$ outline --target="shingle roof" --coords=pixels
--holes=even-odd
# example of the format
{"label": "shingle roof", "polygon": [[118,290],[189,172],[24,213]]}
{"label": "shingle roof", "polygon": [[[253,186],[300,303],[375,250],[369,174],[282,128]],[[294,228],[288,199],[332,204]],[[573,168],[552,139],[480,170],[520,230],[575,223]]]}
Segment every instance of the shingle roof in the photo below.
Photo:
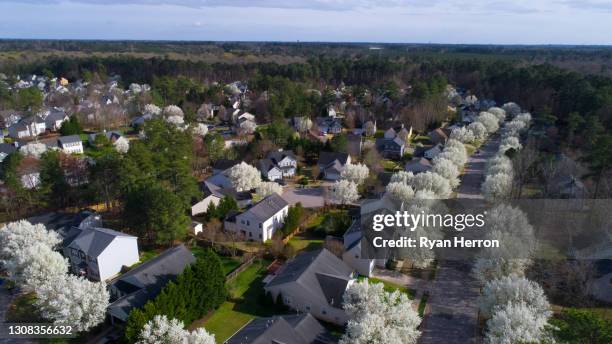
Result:
{"label": "shingle roof", "polygon": [[104,228],[87,228],[81,230],[80,234],[77,235],[68,246],[73,247],[77,247],[91,257],[97,257],[118,237],[136,238],[136,237],[120,232]]}
{"label": "shingle roof", "polygon": [[325,344],[337,342],[329,332],[309,313],[303,314],[279,316],[255,319],[251,321],[225,342],[227,344],[276,344],[280,343],[303,344]]}
{"label": "shingle roof", "polygon": [[352,278],[352,274],[353,270],[345,263],[325,248],[320,250],[314,251],[301,254],[289,261],[280,269],[278,274],[265,287],[271,287],[296,282],[306,291],[314,295],[321,300],[323,300],[333,307],[340,308],[342,303],[342,296],[349,282]]}
{"label": "shingle roof", "polygon": [[343,165],[347,163],[349,155],[347,153],[327,152],[321,152],[319,158],[318,164],[322,166],[327,166],[337,160]]}
{"label": "shingle roof", "polygon": [[241,162],[237,160],[221,159],[216,161],[213,165],[213,169],[222,170],[226,170],[240,163]]}
{"label": "shingle roof", "polygon": [[0,143],[0,153],[9,154],[10,154],[16,151],[17,149],[16,147],[10,144],[6,143]]}
{"label": "shingle roof", "polygon": [[69,136],[63,136],[58,138],[58,142],[62,145],[73,143],[82,142],[80,136],[78,135],[71,135]]}
{"label": "shingle roof", "polygon": [[279,195],[275,193],[265,198],[255,205],[246,211],[250,213],[262,221],[268,220],[268,219],[288,205],[288,202]]}
{"label": "shingle roof", "polygon": [[282,151],[273,151],[269,153],[268,152],[267,158],[273,162],[275,164],[277,164],[285,158],[288,157],[296,161],[296,157],[292,150],[284,150]]}

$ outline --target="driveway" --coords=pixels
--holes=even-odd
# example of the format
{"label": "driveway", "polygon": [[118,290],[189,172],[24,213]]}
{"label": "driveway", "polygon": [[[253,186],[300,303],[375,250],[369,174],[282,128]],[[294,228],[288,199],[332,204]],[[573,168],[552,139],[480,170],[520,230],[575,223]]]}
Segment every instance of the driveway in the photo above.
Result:
{"label": "driveway", "polygon": [[324,206],[325,202],[324,191],[322,187],[312,188],[303,188],[287,187],[284,191],[282,196],[290,205],[294,205],[299,202],[306,208],[319,208]]}

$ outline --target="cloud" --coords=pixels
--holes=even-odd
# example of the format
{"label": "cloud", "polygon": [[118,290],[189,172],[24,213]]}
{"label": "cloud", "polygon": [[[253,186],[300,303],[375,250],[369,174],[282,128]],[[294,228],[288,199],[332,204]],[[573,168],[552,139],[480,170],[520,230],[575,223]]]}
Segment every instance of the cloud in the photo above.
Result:
{"label": "cloud", "polygon": [[603,1],[597,0],[563,0],[557,2],[560,4],[565,5],[571,8],[581,10],[586,10],[605,11],[607,12],[612,11],[612,3],[608,0]]}

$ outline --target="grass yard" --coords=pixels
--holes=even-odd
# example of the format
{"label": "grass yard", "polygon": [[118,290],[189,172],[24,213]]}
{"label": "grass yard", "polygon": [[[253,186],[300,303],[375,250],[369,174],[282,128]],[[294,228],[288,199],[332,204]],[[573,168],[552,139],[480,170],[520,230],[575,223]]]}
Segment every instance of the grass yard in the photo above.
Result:
{"label": "grass yard", "polygon": [[[239,259],[234,257],[223,256],[219,255],[222,265],[223,270],[226,275],[230,272],[237,268],[241,263]],[[196,258],[202,257],[206,249],[199,246],[195,246],[190,248],[190,249]]]}
{"label": "grass yard", "polygon": [[371,277],[369,278],[364,276],[360,276],[358,279],[359,281],[367,279],[370,283],[382,283],[384,286],[384,290],[388,292],[393,292],[397,290],[406,294],[409,298],[410,299],[414,299],[415,295],[415,291],[404,286],[393,283],[376,278]]}
{"label": "grass yard", "polygon": [[222,343],[252,319],[259,317],[272,316],[275,312],[274,307],[267,306],[262,302],[265,298],[262,281],[266,274],[266,268],[270,262],[264,261],[262,262],[256,262],[248,268],[242,272],[234,279],[228,282],[229,299],[220,306],[214,313],[204,320],[203,324],[208,332],[215,334],[217,343]]}
{"label": "grass yard", "polygon": [[42,318],[38,315],[38,311],[34,304],[36,301],[36,295],[33,293],[29,293],[27,294],[22,294],[18,296],[14,299],[9,307],[6,317],[7,322],[18,323],[27,323],[42,322]]}
{"label": "grass yard", "polygon": [[319,249],[323,247],[324,243],[324,239],[314,238],[309,238],[303,235],[297,235],[289,240],[288,244],[291,245],[296,252],[305,250],[306,251],[311,251]]}
{"label": "grass yard", "polygon": [[420,317],[423,317],[426,306],[429,296],[429,295],[426,291],[422,296],[418,306],[418,313]]}
{"label": "grass yard", "polygon": [[383,159],[385,160],[381,160],[381,164],[385,170],[385,171],[392,172],[396,170],[399,166],[396,162],[392,161],[393,160]]}

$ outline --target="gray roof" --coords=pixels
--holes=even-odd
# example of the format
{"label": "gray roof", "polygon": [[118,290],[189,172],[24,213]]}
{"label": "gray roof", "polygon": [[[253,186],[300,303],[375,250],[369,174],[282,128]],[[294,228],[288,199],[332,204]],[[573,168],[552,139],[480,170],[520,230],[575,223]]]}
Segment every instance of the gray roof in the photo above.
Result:
{"label": "gray roof", "polygon": [[43,224],[48,230],[52,230],[58,233],[62,237],[64,246],[69,243],[72,242],[75,237],[80,234],[81,230],[79,228],[84,221],[94,214],[94,212],[87,210],[76,213],[60,213],[52,212],[28,218],[28,221],[33,224]]}
{"label": "gray roof", "polygon": [[432,166],[431,162],[427,159],[423,157],[419,158],[415,158],[406,164],[405,169],[406,171],[418,173],[423,172],[430,170]]}
{"label": "gray roof", "polygon": [[304,291],[318,296],[319,301],[325,300],[326,303],[336,308],[340,308],[342,304],[342,297],[352,277],[353,270],[345,263],[325,248],[317,251],[302,253],[286,263],[279,271],[279,273],[265,286],[268,287],[283,285],[288,285],[284,288],[302,288]]}
{"label": "gray roof", "polygon": [[49,114],[45,119],[46,122],[48,123],[52,123],[56,121],[62,120],[67,116],[65,112],[62,110],[52,110]]}
{"label": "gray roof", "polygon": [[281,210],[285,207],[288,206],[288,202],[279,195],[275,193],[265,198],[255,205],[246,211],[254,215],[254,216],[262,221],[268,220],[272,216]]}
{"label": "gray roof", "polygon": [[115,238],[119,237],[136,238],[136,237],[120,232],[104,228],[86,228],[81,230],[81,231],[67,246],[74,248],[78,248],[90,257],[98,257],[110,244]]}
{"label": "gray roof", "polygon": [[216,161],[213,165],[213,169],[218,170],[224,171],[240,163],[242,161],[236,160],[225,159],[221,159]]}
{"label": "gray roof", "polygon": [[89,134],[88,137],[88,141],[91,143],[95,142],[97,135],[105,135],[108,140],[112,142],[122,137],[122,134],[116,131],[109,131],[105,132]]}
{"label": "gray roof", "polygon": [[337,342],[328,331],[309,313],[304,314],[277,316],[272,317],[255,319],[251,321],[225,342],[227,344],[276,344],[280,343],[305,344],[329,344]]}
{"label": "gray roof", "polygon": [[262,172],[266,172],[266,173],[273,169],[273,168],[277,166],[275,164],[272,160],[265,158],[267,159],[263,159],[259,160],[258,165],[260,171]]}
{"label": "gray roof", "polygon": [[79,142],[82,142],[80,136],[78,135],[71,135],[69,136],[62,136],[58,138],[58,142],[62,145]]}
{"label": "gray roof", "polygon": [[9,154],[10,154],[16,151],[17,149],[16,147],[11,144],[5,143],[0,143],[0,153]]}
{"label": "gray roof", "polygon": [[134,308],[140,308],[149,300],[155,297],[169,281],[174,279],[189,265],[195,262],[195,258],[191,252],[183,245],[179,245],[163,252],[157,256],[125,273],[120,278],[113,282],[112,286],[127,295],[113,302],[108,309],[109,313],[114,316],[125,321],[130,311]]}
{"label": "gray roof", "polygon": [[284,150],[282,151],[273,151],[269,153],[268,152],[267,158],[273,162],[275,164],[277,164],[285,158],[288,157],[293,160],[298,160],[292,150]]}
{"label": "gray roof", "polygon": [[347,153],[327,152],[321,152],[319,158],[318,165],[326,167],[332,163],[337,159],[340,164],[344,165],[347,163],[349,155]]}

